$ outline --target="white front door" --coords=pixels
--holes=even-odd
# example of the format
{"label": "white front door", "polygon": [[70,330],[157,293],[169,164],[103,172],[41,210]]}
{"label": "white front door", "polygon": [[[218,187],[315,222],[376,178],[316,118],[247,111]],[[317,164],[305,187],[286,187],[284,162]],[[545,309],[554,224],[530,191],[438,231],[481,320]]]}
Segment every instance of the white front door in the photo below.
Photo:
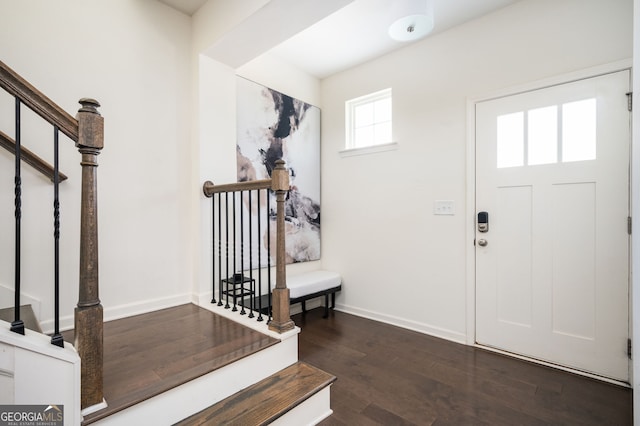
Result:
{"label": "white front door", "polygon": [[629,115],[626,94],[629,90],[629,71],[623,71],[482,102],[476,103],[476,210],[488,215],[487,232],[476,231],[476,343],[621,381],[629,381],[627,349],[628,331],[629,251],[628,219],[629,213]]}

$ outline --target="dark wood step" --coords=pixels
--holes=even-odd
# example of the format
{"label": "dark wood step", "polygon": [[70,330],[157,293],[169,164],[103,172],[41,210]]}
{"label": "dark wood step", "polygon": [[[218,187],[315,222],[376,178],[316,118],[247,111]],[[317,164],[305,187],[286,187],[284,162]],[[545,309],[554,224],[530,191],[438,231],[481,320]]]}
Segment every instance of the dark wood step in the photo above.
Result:
{"label": "dark wood step", "polygon": [[336,377],[306,363],[298,362],[235,394],[176,424],[178,426],[214,425],[229,424],[254,425],[265,425],[272,422],[334,382]]}

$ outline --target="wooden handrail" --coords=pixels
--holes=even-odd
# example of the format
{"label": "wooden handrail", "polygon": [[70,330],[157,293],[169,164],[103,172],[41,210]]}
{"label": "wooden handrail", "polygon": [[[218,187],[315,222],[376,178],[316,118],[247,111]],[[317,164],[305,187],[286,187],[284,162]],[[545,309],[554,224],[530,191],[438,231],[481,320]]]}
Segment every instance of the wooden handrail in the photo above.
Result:
{"label": "wooden handrail", "polygon": [[[22,102],[48,122],[53,125],[58,126],[59,130],[69,137],[76,143],[78,139],[78,121],[0,60],[0,86],[10,94],[18,98]],[[21,149],[21,156],[24,161],[53,181],[53,167],[35,154],[22,146]],[[15,141],[0,131],[0,146],[15,154]],[[60,181],[65,181],[68,177],[60,172]]]}
{"label": "wooden handrail", "polygon": [[205,196],[210,198],[213,194],[218,193],[242,191],[268,189],[272,188],[272,179],[267,179],[263,180],[248,181],[226,184],[216,185],[210,181],[206,181],[203,186],[203,191]]}
{"label": "wooden handrail", "polygon": [[[52,166],[44,160],[31,151],[22,146],[21,149],[21,159],[33,167],[52,181],[54,181],[54,170]],[[10,137],[1,131],[0,132],[0,146],[4,148],[15,156],[15,148],[16,142]],[[59,180],[63,181],[67,179],[66,175],[62,173],[59,173]]]}
{"label": "wooden handrail", "polygon": [[0,60],[0,86],[12,95],[18,97],[22,102],[48,122],[53,125],[57,125],[61,132],[62,132],[75,142],[78,142],[78,123],[76,119],[65,111],[59,106],[29,83],[4,63]]}

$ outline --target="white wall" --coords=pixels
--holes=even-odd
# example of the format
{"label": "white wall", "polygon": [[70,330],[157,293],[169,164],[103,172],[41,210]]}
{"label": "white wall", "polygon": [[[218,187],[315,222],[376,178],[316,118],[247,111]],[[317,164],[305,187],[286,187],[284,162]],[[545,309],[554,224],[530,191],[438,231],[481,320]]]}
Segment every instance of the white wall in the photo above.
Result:
{"label": "white wall", "polygon": [[[323,119],[322,134],[323,267],[342,272],[344,280],[343,289],[337,300],[338,308],[463,342],[466,338],[466,308],[466,253],[468,242],[464,232],[474,219],[466,215],[466,193],[474,188],[466,188],[466,103],[468,98],[487,94],[496,90],[631,57],[632,53],[632,0],[524,0],[511,6],[457,28],[441,33],[379,59],[322,80],[321,87]],[[343,157],[338,153],[344,146],[344,101],[388,87],[393,88],[394,137],[400,146],[397,150],[367,155]],[[455,216],[433,216],[433,200],[455,200]]]}
{"label": "white wall", "polygon": [[[34,0],[19,1],[0,0],[3,22],[0,28],[1,59],[74,116],[79,106],[76,101],[82,97],[95,97],[102,105],[100,110],[105,119],[105,147],[98,159],[100,274],[100,294],[107,319],[189,300],[189,285],[193,275],[188,258],[190,243],[188,229],[189,212],[190,128],[190,63],[191,21],[188,17],[156,1],[146,0],[137,1],[123,0],[102,1],[70,0],[63,4]],[[39,201],[37,195],[44,196],[52,191],[51,184],[24,166],[24,195],[23,292],[43,301],[40,318],[48,329],[52,318],[52,225],[51,198]],[[73,309],[77,301],[79,221],[79,153],[67,139],[62,142],[61,167],[71,178],[62,184],[62,294],[61,307],[63,326],[72,324]],[[13,286],[13,157],[3,152],[0,156],[0,200],[3,210],[0,214],[0,285]],[[51,129],[38,129],[38,134],[46,133],[47,138],[33,137],[23,142],[37,153],[49,151]],[[12,115],[7,119],[3,113],[0,129],[13,136]],[[0,97],[3,112],[12,108],[12,99]],[[44,233],[34,235],[35,228]]]}
{"label": "white wall", "polygon": [[293,66],[283,62],[273,55],[267,53],[260,56],[239,68],[236,72],[239,76],[259,83],[265,86],[301,100],[312,105],[320,106],[320,81],[316,78],[307,74]]}
{"label": "white wall", "polygon": [[[195,120],[192,151],[193,161],[198,167],[192,174],[193,199],[197,201],[192,222],[193,241],[197,247],[193,257],[196,274],[193,289],[195,302],[205,304],[211,300],[211,202],[202,195],[202,184],[207,180],[217,183],[236,182],[236,79],[238,75],[314,105],[320,105],[320,82],[315,78],[294,67],[286,64],[269,54],[263,54],[235,69],[208,56],[207,52],[226,31],[237,27],[264,5],[265,1],[255,0],[245,3],[231,3],[220,0],[211,0],[193,16],[193,33],[192,60],[195,64],[193,76]],[[292,273],[320,268],[320,261],[289,266]]]}

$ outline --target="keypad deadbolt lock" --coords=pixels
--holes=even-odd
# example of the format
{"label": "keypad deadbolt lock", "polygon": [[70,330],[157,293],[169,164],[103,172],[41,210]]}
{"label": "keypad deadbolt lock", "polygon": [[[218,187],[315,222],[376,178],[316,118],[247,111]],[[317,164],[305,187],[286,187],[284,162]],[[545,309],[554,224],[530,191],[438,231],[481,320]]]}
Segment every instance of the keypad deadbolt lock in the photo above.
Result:
{"label": "keypad deadbolt lock", "polygon": [[489,217],[488,212],[484,211],[482,211],[478,213],[477,218],[477,223],[478,231],[482,233],[484,233],[488,232],[489,228]]}

